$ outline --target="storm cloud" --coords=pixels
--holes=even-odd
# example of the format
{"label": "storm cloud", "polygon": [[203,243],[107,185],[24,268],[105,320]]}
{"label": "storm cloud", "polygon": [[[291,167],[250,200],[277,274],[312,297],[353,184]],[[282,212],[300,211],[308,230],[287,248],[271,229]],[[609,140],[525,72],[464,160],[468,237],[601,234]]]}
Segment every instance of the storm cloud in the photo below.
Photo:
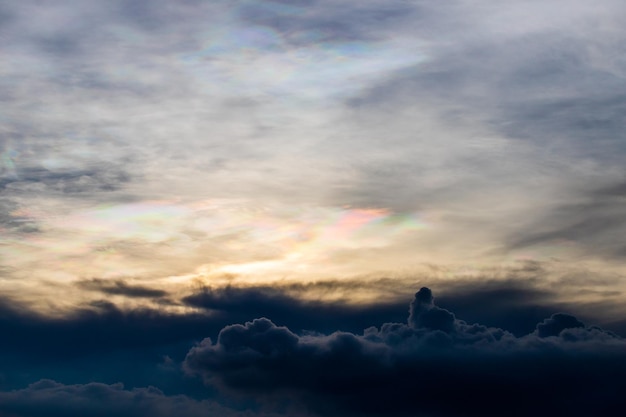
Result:
{"label": "storm cloud", "polygon": [[502,329],[467,323],[448,311],[437,306],[429,289],[421,288],[410,306],[408,323],[387,323],[378,328],[372,327],[359,334],[345,332],[298,334],[265,318],[223,328],[215,341],[208,339],[190,350],[185,361],[186,371],[203,376],[207,384],[213,384],[235,395],[243,394],[273,403],[279,399],[293,398],[321,415],[480,416],[545,414],[564,413],[570,415],[608,415],[626,404],[619,393],[624,388],[626,342],[614,334],[595,327],[587,327],[574,317],[563,313],[555,314],[537,325],[533,333],[518,337]]}

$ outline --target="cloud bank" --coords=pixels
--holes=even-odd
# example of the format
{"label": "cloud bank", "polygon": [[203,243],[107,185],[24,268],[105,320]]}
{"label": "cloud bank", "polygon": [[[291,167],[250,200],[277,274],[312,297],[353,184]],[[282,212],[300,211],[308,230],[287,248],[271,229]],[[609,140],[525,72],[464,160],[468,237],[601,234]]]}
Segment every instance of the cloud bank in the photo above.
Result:
{"label": "cloud bank", "polygon": [[[476,313],[490,323],[501,321],[500,315],[512,315],[503,322],[516,329],[516,333],[497,327],[467,322],[437,303],[428,287],[418,291],[406,310],[406,302],[356,306],[301,300],[271,287],[206,289],[181,300],[200,309],[197,313],[171,314],[145,309],[125,312],[104,301],[66,317],[44,318],[4,299],[0,313],[0,330],[7,336],[0,344],[0,414],[15,417],[94,415],[162,416],[189,415],[330,417],[339,416],[406,416],[427,417],[563,415],[619,415],[612,412],[625,405],[622,394],[626,377],[626,341],[617,335],[550,307],[548,295],[509,282],[474,287],[449,289],[441,302],[471,313],[470,303],[495,306]],[[93,285],[95,291],[130,291],[130,298],[149,296],[148,288],[117,285],[109,287],[94,279],[78,285]],[[548,316],[526,333],[519,332],[533,316],[519,317],[539,306]],[[511,300],[511,306],[501,306],[502,298]]]}
{"label": "cloud bank", "polygon": [[120,384],[110,384],[95,383],[67,385],[51,380],[41,380],[23,389],[9,392],[0,392],[0,409],[5,417],[79,417],[83,416],[106,417],[114,416],[125,417],[151,416],[158,417],[188,416],[193,417],[221,416],[228,417],[240,417],[249,416],[249,413],[240,413],[222,406],[214,402],[196,400],[184,395],[168,396],[156,387],[126,389]]}
{"label": "cloud bank", "polygon": [[626,374],[626,342],[614,334],[595,327],[588,327],[571,315],[558,313],[538,324],[531,334],[518,337],[502,329],[467,323],[455,317],[453,313],[436,305],[430,289],[422,288],[411,303],[407,323],[387,323],[378,328],[372,327],[359,334],[346,332],[298,334],[265,318],[225,327],[214,341],[209,338],[190,350],[184,364],[189,373],[202,376],[207,384],[215,385],[232,394],[258,398],[270,408],[277,403],[298,404],[321,415],[423,416],[574,415],[608,415],[626,404],[620,394]]}

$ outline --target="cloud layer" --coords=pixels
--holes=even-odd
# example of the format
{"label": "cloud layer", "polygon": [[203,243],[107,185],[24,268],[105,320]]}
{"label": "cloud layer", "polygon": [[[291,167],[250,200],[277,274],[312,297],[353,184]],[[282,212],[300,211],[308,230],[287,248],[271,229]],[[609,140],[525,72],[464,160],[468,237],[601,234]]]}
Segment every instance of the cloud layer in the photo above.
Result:
{"label": "cloud layer", "polygon": [[[256,282],[276,277],[330,279],[419,269],[424,263],[460,267],[506,264],[519,258],[591,263],[600,270],[623,275],[623,155],[623,123],[626,70],[623,58],[622,2],[608,0],[601,9],[580,1],[513,1],[501,6],[486,2],[393,2],[370,0],[352,4],[334,0],[288,2],[265,0],[222,2],[183,1],[177,3],[115,0],[104,5],[97,1],[41,3],[28,1],[0,5],[6,59],[0,67],[0,100],[5,103],[0,134],[0,227],[4,236],[0,252],[6,285],[29,301],[54,302],[22,282],[122,279],[120,270],[133,277],[186,283],[195,278],[215,279],[223,268]],[[338,238],[332,225],[355,226]],[[96,294],[85,287],[84,297]]]}
{"label": "cloud layer", "polygon": [[[122,311],[103,301],[71,316],[48,319],[4,299],[0,313],[0,331],[8,336],[0,345],[0,412],[17,417],[76,415],[87,412],[139,416],[149,413],[166,416],[184,413],[188,415],[279,416],[496,416],[504,413],[521,416],[565,413],[572,416],[609,415],[624,404],[621,394],[626,373],[626,341],[614,333],[586,324],[570,314],[558,313],[547,294],[515,284],[495,283],[481,287],[449,288],[443,301],[468,313],[475,310],[488,322],[497,322],[503,314],[513,314],[504,323],[517,330],[517,334],[501,328],[466,322],[436,303],[431,290],[422,287],[406,309],[406,302],[356,306],[300,299],[287,295],[297,288],[267,288],[203,290],[182,300],[202,308],[201,312],[172,314],[151,310]],[[539,306],[549,316],[539,321],[529,333],[519,333],[532,316],[520,317]],[[131,297],[146,296],[146,290],[115,284],[114,292],[131,290]],[[481,311],[475,304],[494,305],[490,312]],[[499,306],[502,296],[511,300],[513,306]],[[87,281],[100,291],[99,281]],[[393,320],[405,316],[406,322]]]}

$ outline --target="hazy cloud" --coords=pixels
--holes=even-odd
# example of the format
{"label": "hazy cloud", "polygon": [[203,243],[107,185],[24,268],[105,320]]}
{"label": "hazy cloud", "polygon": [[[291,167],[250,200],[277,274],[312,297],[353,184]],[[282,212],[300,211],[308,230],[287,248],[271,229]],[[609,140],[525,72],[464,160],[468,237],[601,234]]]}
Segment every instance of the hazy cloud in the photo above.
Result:
{"label": "hazy cloud", "polygon": [[146,298],[161,298],[166,296],[167,292],[162,290],[140,285],[131,285],[122,280],[109,280],[93,278],[94,279],[79,281],[78,286],[85,289],[91,290],[113,295],[122,295],[127,297]]}
{"label": "hazy cloud", "polygon": [[587,190],[578,197],[578,201],[558,206],[540,218],[524,233],[520,233],[511,239],[510,247],[513,249],[552,244],[556,242],[567,242],[579,246],[581,250],[588,253],[592,252],[601,257],[622,259],[626,251],[626,247],[623,243],[621,237],[626,228],[626,219],[623,215],[626,205],[626,200],[622,192],[623,182],[618,182]]}

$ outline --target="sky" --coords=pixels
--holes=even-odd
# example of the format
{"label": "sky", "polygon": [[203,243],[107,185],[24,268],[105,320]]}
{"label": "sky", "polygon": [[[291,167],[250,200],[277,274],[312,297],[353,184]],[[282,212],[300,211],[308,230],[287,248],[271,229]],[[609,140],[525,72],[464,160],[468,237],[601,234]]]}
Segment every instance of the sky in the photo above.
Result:
{"label": "sky", "polygon": [[616,0],[515,0],[500,2],[481,0],[110,0],[0,0],[0,334],[0,414],[11,417],[70,416],[380,416],[455,417],[506,415],[611,415],[624,404],[626,364],[626,101],[626,3]]}

